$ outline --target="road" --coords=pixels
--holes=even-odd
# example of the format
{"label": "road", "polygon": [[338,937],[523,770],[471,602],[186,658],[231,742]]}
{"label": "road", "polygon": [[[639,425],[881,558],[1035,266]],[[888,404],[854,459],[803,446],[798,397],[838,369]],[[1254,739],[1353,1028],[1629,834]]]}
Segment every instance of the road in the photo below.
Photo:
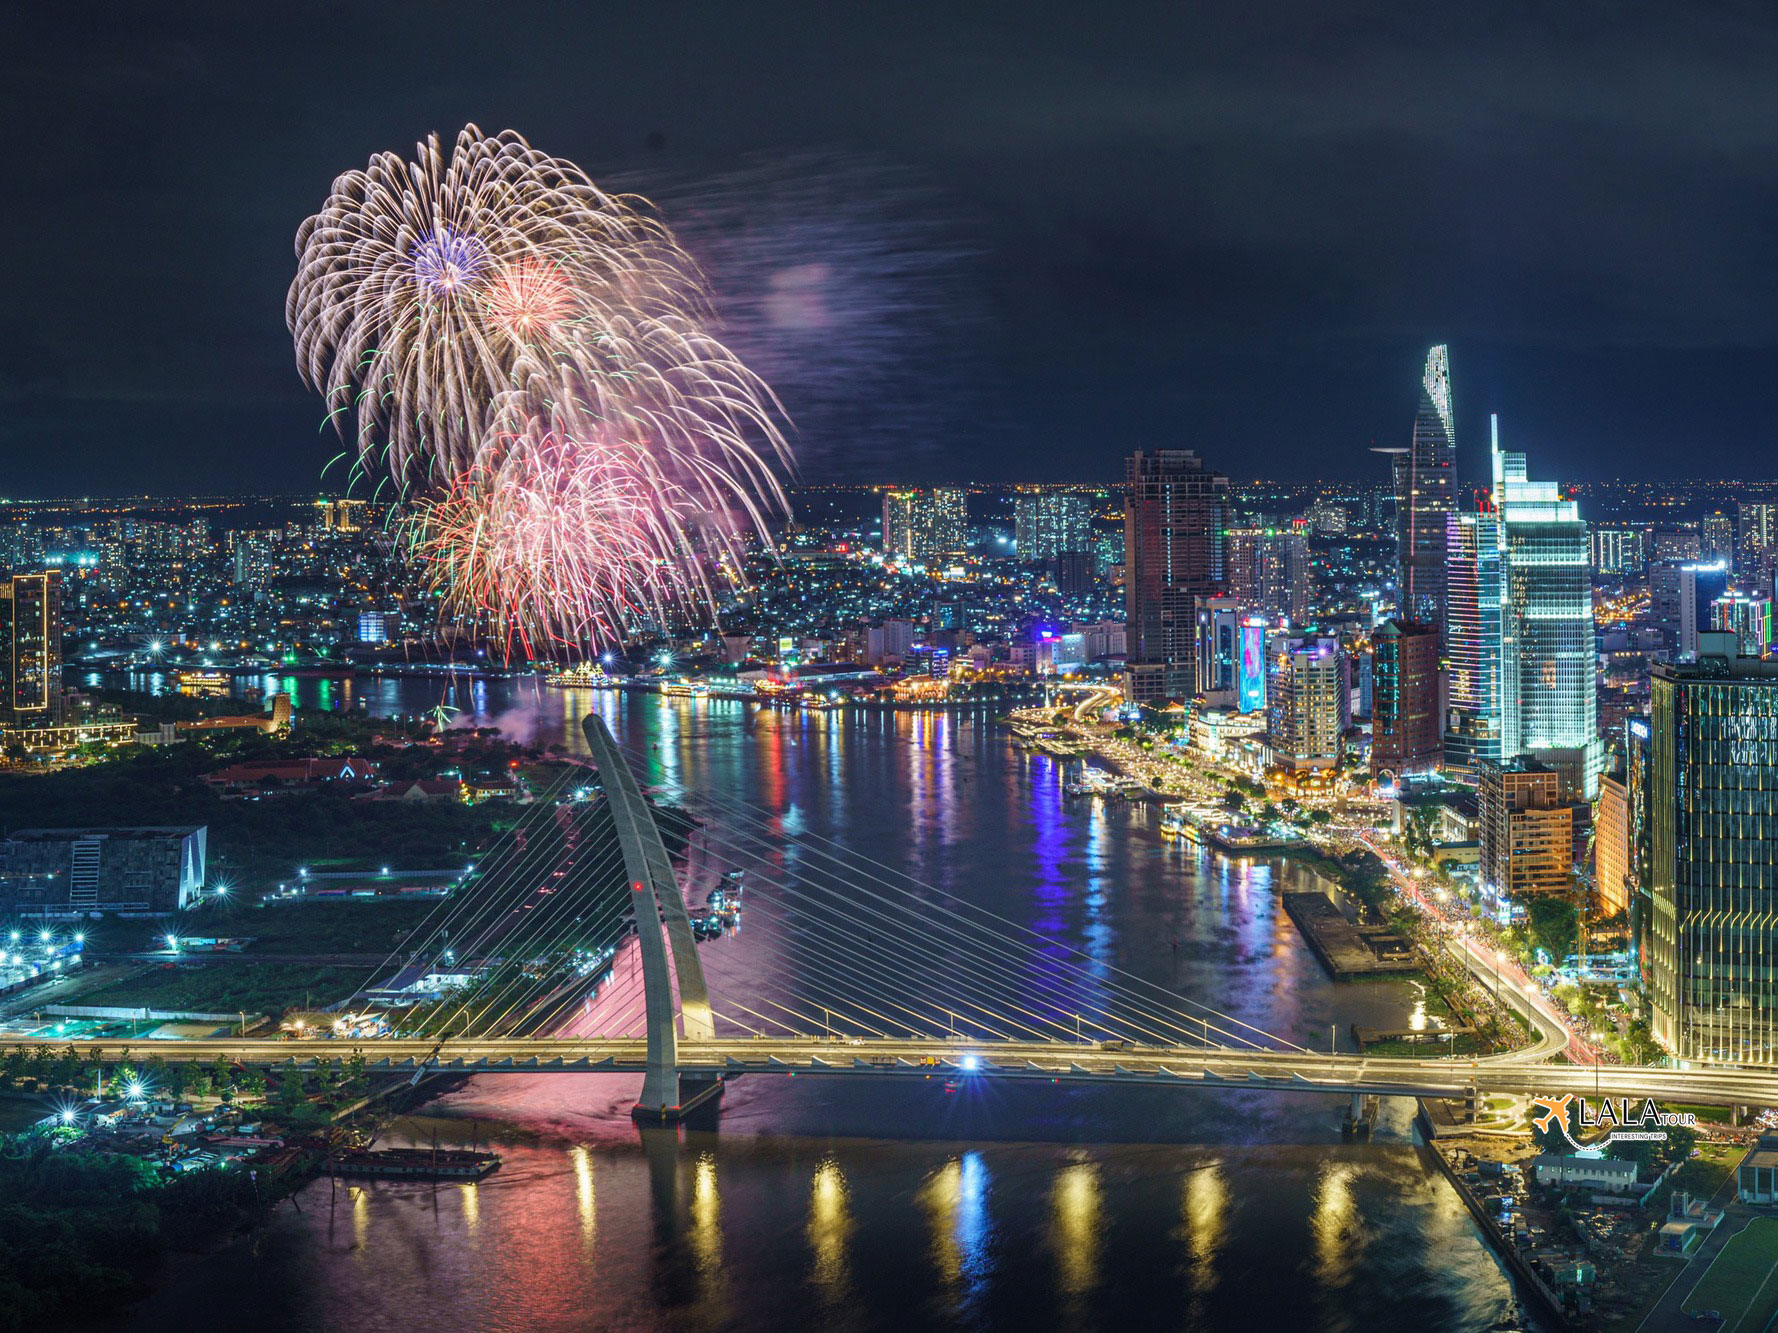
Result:
{"label": "road", "polygon": [[[1543,1064],[1525,1052],[1472,1059],[1368,1059],[1360,1055],[1248,1050],[1216,1046],[1135,1046],[1112,1050],[1092,1043],[792,1037],[679,1041],[677,1065],[682,1073],[722,1073],[980,1077],[1058,1082],[1138,1083],[1302,1093],[1459,1097],[1470,1085],[1485,1093],[1520,1095],[1569,1092],[1718,1105],[1778,1105],[1778,1071]],[[354,1041],[212,1038],[134,1042],[137,1058],[147,1049],[167,1060],[214,1062],[218,1057],[249,1065],[309,1064],[359,1053],[377,1071],[419,1068],[471,1072],[642,1072],[647,1059],[644,1039],[455,1039],[444,1042],[405,1038]],[[120,1060],[126,1042],[80,1043],[83,1056]],[[34,1038],[0,1036],[0,1048],[38,1045]]]}

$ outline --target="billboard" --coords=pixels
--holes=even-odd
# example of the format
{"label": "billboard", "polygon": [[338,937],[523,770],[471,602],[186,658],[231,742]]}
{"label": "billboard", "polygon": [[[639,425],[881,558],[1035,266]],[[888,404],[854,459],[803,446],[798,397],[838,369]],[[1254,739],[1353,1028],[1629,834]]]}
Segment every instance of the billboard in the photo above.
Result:
{"label": "billboard", "polygon": [[1265,707],[1265,638],[1266,628],[1263,623],[1246,623],[1240,627],[1239,710],[1244,713],[1259,711]]}

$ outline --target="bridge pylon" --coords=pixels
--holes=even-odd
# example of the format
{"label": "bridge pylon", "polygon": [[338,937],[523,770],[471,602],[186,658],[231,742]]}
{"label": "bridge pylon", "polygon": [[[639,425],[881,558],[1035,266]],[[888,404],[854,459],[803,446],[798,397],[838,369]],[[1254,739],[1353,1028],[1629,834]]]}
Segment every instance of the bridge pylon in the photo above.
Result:
{"label": "bridge pylon", "polygon": [[679,1035],[692,1040],[713,1038],[714,1030],[708,991],[683,897],[655,820],[634,776],[601,716],[588,714],[582,724],[614,821],[626,874],[633,895],[643,977],[647,1047],[647,1063],[642,1093],[632,1112],[635,1119],[652,1123],[674,1122],[721,1091],[721,1079],[682,1083],[676,1060]]}

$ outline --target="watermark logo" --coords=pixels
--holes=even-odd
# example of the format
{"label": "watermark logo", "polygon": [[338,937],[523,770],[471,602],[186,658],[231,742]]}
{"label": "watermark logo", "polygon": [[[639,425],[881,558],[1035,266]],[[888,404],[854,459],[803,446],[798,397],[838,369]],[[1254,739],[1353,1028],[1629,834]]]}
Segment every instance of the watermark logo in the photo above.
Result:
{"label": "watermark logo", "polygon": [[[1675,1127],[1696,1128],[1696,1113],[1665,1111],[1653,1099],[1599,1098],[1596,1109],[1592,1099],[1572,1094],[1558,1096],[1532,1096],[1530,1103],[1535,1112],[1530,1120],[1534,1129],[1546,1133],[1556,1129],[1576,1151],[1602,1148],[1615,1141],[1667,1140],[1669,1129]],[[1584,1146],[1575,1139],[1571,1126],[1579,1130],[1608,1129],[1606,1137]]]}

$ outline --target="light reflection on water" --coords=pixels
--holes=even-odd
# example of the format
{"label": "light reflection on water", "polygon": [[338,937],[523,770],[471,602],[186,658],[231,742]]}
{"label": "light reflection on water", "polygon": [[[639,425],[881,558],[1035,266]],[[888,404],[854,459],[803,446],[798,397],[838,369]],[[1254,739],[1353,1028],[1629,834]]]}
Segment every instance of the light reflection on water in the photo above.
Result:
{"label": "light reflection on water", "polygon": [[[460,1329],[1107,1326],[1258,1327],[1486,1328],[1510,1309],[1510,1289],[1455,1198],[1411,1147],[1410,1105],[1387,1102],[1374,1144],[1340,1145],[1334,1099],[987,1083],[945,1094],[941,1081],[746,1077],[729,1085],[718,1132],[639,1139],[627,1116],[636,1080],[604,1075],[514,1075],[477,1078],[434,1103],[444,1118],[406,1127],[416,1143],[493,1123],[504,1166],[478,1186],[315,1185],[264,1234],[191,1266],[143,1309],[139,1328],[186,1328],[193,1308],[253,1308],[262,1329]],[[785,829],[830,837],[982,904],[1093,960],[1204,999],[1295,1041],[1325,1042],[1329,1023],[1407,1027],[1419,997],[1402,983],[1333,986],[1302,946],[1276,898],[1303,873],[1265,861],[1230,861],[1160,838],[1146,809],[1070,805],[1053,761],[1015,753],[985,719],[897,714],[782,714],[721,702],[387,679],[344,683],[327,697],[383,713],[428,711],[444,696],[462,701],[464,724],[492,722],[581,752],[580,712],[598,709],[647,770],[642,779],[722,792],[760,805]],[[763,931],[716,943],[725,974],[766,960]],[[318,682],[297,678],[299,705],[320,703]]]}

